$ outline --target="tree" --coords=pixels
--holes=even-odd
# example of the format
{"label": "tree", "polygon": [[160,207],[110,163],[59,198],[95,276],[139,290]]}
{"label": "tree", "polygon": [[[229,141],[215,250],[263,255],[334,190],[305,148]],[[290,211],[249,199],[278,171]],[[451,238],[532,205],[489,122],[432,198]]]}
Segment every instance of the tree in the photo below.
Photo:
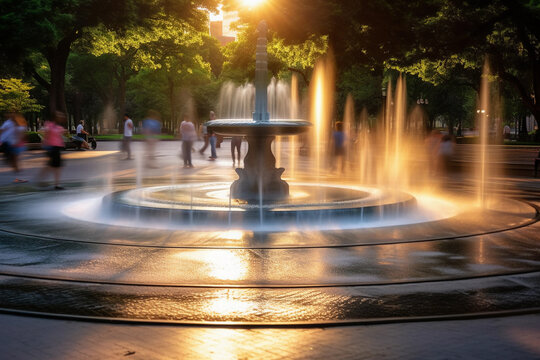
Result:
{"label": "tree", "polygon": [[268,21],[270,29],[275,29],[281,37],[294,42],[304,41],[313,35],[328,35],[329,45],[333,48],[340,70],[345,71],[352,66],[363,66],[382,73],[386,67],[398,67],[406,71],[412,71],[429,81],[429,76],[417,72],[419,64],[427,70],[436,70],[434,75],[439,76],[450,70],[452,74],[461,73],[460,77],[468,77],[469,82],[478,82],[485,54],[489,55],[493,73],[515,89],[519,93],[523,103],[536,118],[540,120],[540,104],[537,100],[540,88],[540,0],[434,0],[430,1],[340,0],[275,0],[248,14],[243,14],[246,22],[255,22],[264,17]]}
{"label": "tree", "polygon": [[[491,73],[502,80],[519,94],[523,105],[534,115],[536,119],[540,119],[540,103],[536,102],[540,89],[540,31],[538,25],[540,21],[540,2],[536,0],[531,1],[519,0],[500,0],[496,1],[478,0],[474,1],[448,0],[441,2],[440,11],[434,16],[425,19],[422,31],[424,34],[437,32],[437,36],[431,39],[420,41],[417,49],[411,52],[400,61],[395,61],[410,67],[424,79],[436,83],[441,76],[449,77],[458,73],[468,74],[469,79],[473,79],[478,83],[482,69],[484,57],[487,54],[490,65]],[[435,67],[438,72],[432,72]]]}
{"label": "tree", "polygon": [[11,79],[0,79],[0,111],[23,113],[34,112],[38,112],[44,107],[38,104],[36,100],[31,97],[30,92],[33,88],[30,84],[26,83],[19,79],[9,78]]}
{"label": "tree", "polygon": [[312,36],[305,41],[299,44],[286,44],[285,40],[278,37],[275,33],[268,45],[268,53],[272,56],[280,61],[285,69],[295,72],[301,75],[305,83],[309,86],[309,80],[313,69],[318,58],[328,52],[328,40],[327,36]]}
{"label": "tree", "polygon": [[[312,36],[306,40],[297,44],[288,44],[284,39],[279,37],[275,31],[271,31],[270,38],[267,46],[268,54],[268,65],[269,73],[273,76],[279,76],[282,71],[292,71],[301,75],[305,83],[309,85],[309,80],[315,63],[319,57],[328,51],[328,42],[326,36]],[[231,43],[226,46],[224,51],[226,60],[223,66],[224,69],[222,77],[241,83],[253,80],[255,73],[255,59],[256,41],[258,36],[256,28],[253,24],[249,24],[240,32],[236,41]]]}
{"label": "tree", "polygon": [[[49,91],[49,111],[54,112],[55,110],[66,111],[64,91],[67,60],[73,43],[84,34],[83,30],[103,24],[109,29],[120,31],[133,24],[149,25],[157,19],[172,16],[196,22],[205,19],[205,14],[201,7],[215,9],[217,0],[179,0],[175,1],[165,0],[75,0],[67,1],[45,0],[3,0],[0,18],[0,32],[2,36],[0,44],[2,51],[1,55],[17,62],[22,59],[26,61],[27,68],[41,85]],[[40,52],[47,61],[50,69],[50,79],[45,79],[36,72],[33,64],[28,62],[28,55],[33,52]]]}

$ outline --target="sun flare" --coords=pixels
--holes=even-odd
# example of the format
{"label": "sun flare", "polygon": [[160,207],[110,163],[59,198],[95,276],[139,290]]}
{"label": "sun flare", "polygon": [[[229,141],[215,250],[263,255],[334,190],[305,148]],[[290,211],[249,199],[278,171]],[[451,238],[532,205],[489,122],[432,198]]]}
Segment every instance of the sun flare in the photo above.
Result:
{"label": "sun flare", "polygon": [[256,7],[263,3],[266,0],[241,0],[242,4],[247,7],[252,8]]}

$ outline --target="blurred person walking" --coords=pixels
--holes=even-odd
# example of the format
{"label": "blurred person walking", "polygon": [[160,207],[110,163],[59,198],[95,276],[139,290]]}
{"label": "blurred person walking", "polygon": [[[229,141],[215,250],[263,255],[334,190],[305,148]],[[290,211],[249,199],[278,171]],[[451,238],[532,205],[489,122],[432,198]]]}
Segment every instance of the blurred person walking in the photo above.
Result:
{"label": "blurred person walking", "polygon": [[182,155],[184,163],[184,168],[193,168],[191,152],[194,142],[197,138],[197,134],[193,123],[188,115],[184,115],[183,121],[181,123],[179,129],[179,133],[181,134],[182,144]]}
{"label": "blurred person walking", "polygon": [[161,118],[160,114],[156,111],[150,110],[146,119],[144,119],[142,124],[143,132],[145,136],[146,152],[146,166],[150,168],[156,168],[155,161],[155,151],[156,145],[159,140],[159,135],[161,132]]}
{"label": "blurred person walking", "polygon": [[[25,133],[27,129],[27,124],[25,118],[20,114],[13,113],[8,115],[6,120],[0,128],[0,147],[2,152],[4,152],[7,163],[12,167],[16,176],[17,176],[20,170],[19,163],[19,156],[25,149]],[[22,183],[27,182],[27,180],[16,177],[13,183]]]}
{"label": "blurred person walking", "polygon": [[444,135],[441,139],[438,149],[438,160],[439,174],[443,177],[448,175],[450,167],[450,163],[453,157],[455,149],[455,142],[451,135]]}
{"label": "blurred person walking", "polygon": [[134,127],[133,122],[128,113],[124,114],[124,129],[122,143],[122,151],[127,153],[126,154],[126,158],[123,160],[132,160],[131,153],[131,142],[133,134],[133,129]]}
{"label": "blurred person walking", "polygon": [[[200,154],[203,155],[209,144],[209,137],[210,137],[208,133],[207,126],[204,124],[203,123],[201,127],[202,131],[202,134],[204,142],[204,144],[202,148],[199,151]],[[216,119],[214,111],[210,111],[209,120],[209,121],[214,120]]]}
{"label": "blurred person walking", "polygon": [[43,145],[47,151],[47,155],[49,160],[46,166],[42,168],[38,176],[38,180],[42,182],[49,171],[53,171],[54,181],[54,190],[63,190],[64,188],[60,186],[61,168],[64,165],[61,157],[61,152],[65,146],[62,136],[67,130],[63,127],[66,123],[66,115],[60,111],[56,111],[54,121],[46,121],[43,130]]}
{"label": "blurred person walking", "polygon": [[231,154],[233,163],[233,167],[234,167],[236,162],[235,159],[235,149],[237,153],[238,165],[239,166],[240,166],[241,156],[241,152],[242,136],[232,136],[231,141]]}
{"label": "blurred person walking", "polygon": [[209,139],[210,144],[211,148],[211,155],[209,158],[209,160],[213,161],[218,158],[217,157],[216,147],[217,141],[217,136],[213,130],[210,130]]}
{"label": "blurred person walking", "polygon": [[330,165],[333,170],[339,169],[342,174],[345,170],[345,143],[346,139],[345,134],[343,130],[343,122],[339,121],[335,125],[335,129],[332,135],[333,153],[334,159],[332,164]]}

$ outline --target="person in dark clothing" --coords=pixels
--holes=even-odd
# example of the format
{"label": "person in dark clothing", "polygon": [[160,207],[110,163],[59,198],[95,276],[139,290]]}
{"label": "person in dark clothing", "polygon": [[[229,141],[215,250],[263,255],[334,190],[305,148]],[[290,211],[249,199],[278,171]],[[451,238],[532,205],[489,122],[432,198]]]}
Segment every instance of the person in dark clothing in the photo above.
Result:
{"label": "person in dark clothing", "polygon": [[332,164],[332,169],[339,169],[343,173],[345,169],[345,134],[343,130],[343,122],[336,122],[335,129],[332,135],[333,145],[333,150],[334,160]]}
{"label": "person in dark clothing", "polygon": [[231,140],[231,154],[233,163],[233,167],[236,163],[235,158],[235,149],[237,153],[237,155],[238,166],[240,166],[241,154],[241,152],[242,136],[233,136]]}

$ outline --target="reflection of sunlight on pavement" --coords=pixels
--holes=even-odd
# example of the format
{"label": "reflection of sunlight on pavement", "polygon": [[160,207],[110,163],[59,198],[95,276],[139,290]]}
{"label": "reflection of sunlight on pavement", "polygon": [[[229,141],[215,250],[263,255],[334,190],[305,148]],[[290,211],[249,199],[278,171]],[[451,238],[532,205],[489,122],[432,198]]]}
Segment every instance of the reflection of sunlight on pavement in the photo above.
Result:
{"label": "reflection of sunlight on pavement", "polygon": [[212,294],[212,298],[208,300],[207,311],[210,314],[225,315],[229,317],[233,316],[244,317],[246,313],[252,313],[254,308],[257,306],[257,303],[249,300],[249,298],[238,297],[238,292],[232,292],[228,289],[224,289],[215,292]]}
{"label": "reflection of sunlight on pavement", "polygon": [[197,331],[191,331],[189,335],[189,344],[192,349],[191,354],[196,354],[199,358],[224,360],[235,359],[267,359],[271,358],[280,359],[289,358],[294,354],[305,354],[301,358],[309,358],[308,353],[312,354],[312,350],[313,340],[312,335],[314,331],[322,331],[310,329],[295,330],[283,329],[278,330],[274,329],[252,329],[240,331],[237,329],[211,329],[197,328]]}
{"label": "reflection of sunlight on pavement", "polygon": [[244,231],[242,230],[228,230],[230,231],[226,231],[219,234],[219,238],[221,239],[228,240],[240,240],[242,239],[244,235]]}
{"label": "reflection of sunlight on pavement", "polygon": [[62,156],[66,159],[79,159],[92,158],[101,157],[117,153],[119,153],[119,151],[77,151],[79,152],[66,153],[64,152]]}
{"label": "reflection of sunlight on pavement", "polygon": [[248,272],[249,260],[238,255],[238,252],[230,250],[204,250],[206,251],[186,252],[180,252],[175,256],[185,260],[189,260],[197,263],[194,268],[203,273],[205,273],[210,277],[221,280],[241,280],[245,278]]}

